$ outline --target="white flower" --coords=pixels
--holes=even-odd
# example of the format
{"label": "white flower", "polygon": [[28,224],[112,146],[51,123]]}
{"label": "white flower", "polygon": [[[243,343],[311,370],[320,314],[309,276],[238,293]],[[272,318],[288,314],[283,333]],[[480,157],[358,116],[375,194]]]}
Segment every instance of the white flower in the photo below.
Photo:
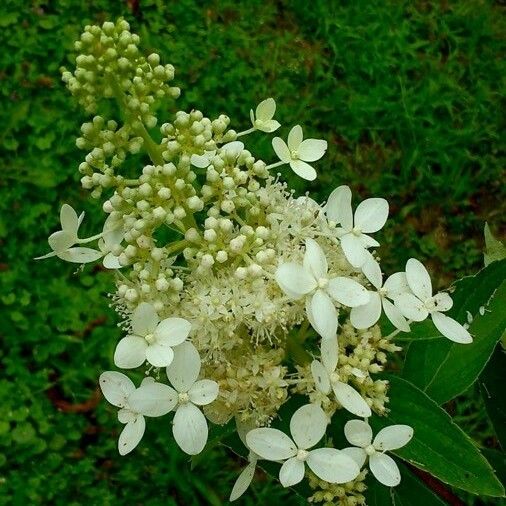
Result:
{"label": "white flower", "polygon": [[74,209],[69,204],[63,204],[60,213],[61,230],[55,232],[49,236],[48,241],[52,251],[45,255],[34,258],[37,260],[56,256],[66,261],[74,263],[87,263],[92,262],[98,259],[102,256],[101,252],[91,248],[83,247],[71,247],[79,242],[78,231],[84,217],[84,212],[78,217]]}
{"label": "white flower", "polygon": [[276,271],[275,278],[282,290],[293,299],[299,299],[306,296],[306,310],[308,319],[315,330],[325,339],[331,339],[337,334],[337,312],[332,298],[339,303],[350,307],[354,307],[366,304],[369,299],[368,291],[357,282],[349,278],[340,276],[329,279],[328,274],[328,264],[324,253],[318,244],[312,239],[307,239],[305,253],[302,266],[298,264],[291,262],[280,265]]}
{"label": "white flower", "polygon": [[428,272],[421,262],[413,258],[408,260],[406,267],[406,273],[407,281],[412,293],[405,293],[395,298],[394,303],[399,308],[406,318],[416,321],[421,321],[426,319],[430,315],[435,326],[445,337],[455,342],[463,344],[467,344],[472,343],[473,339],[469,332],[458,322],[442,313],[451,309],[453,302],[450,296],[446,293],[440,292],[433,296],[432,293],[432,284]]}
{"label": "white flower", "polygon": [[274,98],[268,98],[257,105],[255,115],[251,109],[250,112],[250,116],[253,128],[267,133],[271,133],[278,129],[281,126],[279,122],[273,119],[276,109],[276,104]]}
{"label": "white flower", "polygon": [[302,178],[311,181],[315,179],[317,174],[314,168],[306,162],[311,162],[316,161],[323,157],[327,148],[327,144],[326,140],[308,139],[303,140],[303,133],[300,125],[296,125],[290,131],[288,137],[287,144],[279,137],[273,138],[272,143],[273,148],[276,154],[283,163],[289,164],[293,171]]}
{"label": "white flower", "polygon": [[357,416],[366,417],[370,417],[372,413],[370,408],[367,403],[357,391],[349,385],[339,380],[339,375],[336,370],[338,362],[338,348],[337,339],[335,338],[321,341],[321,362],[315,359],[311,365],[311,369],[314,381],[316,386],[323,394],[328,395],[332,389],[338,402],[347,410]]}
{"label": "white flower", "polygon": [[99,384],[105,398],[113,405],[119,408],[118,419],[121,423],[126,424],[119,437],[118,444],[119,454],[125,455],[133,450],[141,440],[145,430],[145,417],[156,417],[165,415],[173,408],[175,400],[174,395],[178,396],[169,386],[156,382],[151,378],[146,378],[137,389],[131,380],[123,374],[115,371],[108,371],[101,374]]}
{"label": "white flower", "polygon": [[105,221],[103,229],[102,238],[99,239],[98,244],[99,249],[104,257],[103,262],[104,267],[108,269],[118,269],[123,266],[119,263],[119,257],[114,255],[111,251],[117,246],[120,245],[124,238],[124,232],[122,224],[111,214]]}
{"label": "white flower", "polygon": [[199,168],[207,168],[211,163],[213,159],[217,153],[224,153],[227,155],[237,158],[244,149],[244,144],[239,141],[233,141],[223,145],[219,150],[205,151],[203,155],[199,155],[193,154],[190,160],[192,165]]}
{"label": "white flower", "polygon": [[271,428],[262,428],[254,429],[247,434],[246,438],[248,446],[262,458],[272,461],[284,461],[280,470],[279,477],[281,483],[285,488],[299,483],[303,479],[305,472],[305,462],[312,471],[321,479],[331,483],[346,483],[356,478],[360,471],[353,459],[334,448],[321,448],[309,450],[321,440],[325,433],[328,419],[321,407],[313,404],[301,406],[293,415],[290,422],[291,438],[279,430]]}
{"label": "white flower", "polygon": [[376,323],[380,317],[382,308],[386,316],[396,328],[405,332],[410,330],[409,325],[399,309],[388,299],[394,299],[402,294],[410,291],[407,281],[405,273],[399,272],[392,275],[383,283],[383,279],[380,266],[371,255],[362,267],[363,272],[377,291],[369,291],[369,302],[365,305],[351,309],[350,320],[353,326],[358,329],[365,329],[370,327]]}
{"label": "white flower", "polygon": [[381,429],[373,440],[371,427],[366,422],[359,420],[351,420],[346,423],[344,430],[346,438],[349,442],[356,446],[343,449],[342,451],[354,459],[357,464],[361,468],[365,462],[366,458],[369,457],[369,468],[378,481],[387,486],[395,486],[399,484],[401,479],[399,470],[394,460],[384,452],[404,447],[413,437],[413,429],[406,425],[394,425]]}
{"label": "white flower", "polygon": [[219,388],[217,382],[207,379],[197,380],[200,372],[201,362],[197,349],[189,342],[185,342],[174,348],[174,361],[166,368],[167,377],[177,392],[175,404],[177,406],[173,422],[173,434],[176,442],[183,451],[190,455],[195,455],[201,452],[205,446],[208,436],[208,427],[204,414],[197,406],[207,405],[216,399]]}
{"label": "white flower", "polygon": [[188,336],[192,326],[187,320],[180,318],[168,318],[160,321],[155,309],[151,304],[143,302],[134,311],[131,318],[132,328],[132,334],[125,337],[119,341],[114,354],[114,362],[116,366],[125,369],[136,368],[143,364],[146,359],[154,367],[165,367],[172,363],[174,356],[173,347],[181,344]]}
{"label": "white flower", "polygon": [[[259,456],[254,451],[250,450],[247,458],[248,464],[239,475],[232,489],[229,500],[231,502],[236,500],[243,495],[250,485],[255,473],[257,462],[259,460]],[[238,435],[245,446],[248,447],[246,440],[246,435],[254,426],[253,422],[246,425],[240,423],[238,419],[236,421]]]}
{"label": "white flower", "polygon": [[379,243],[367,234],[379,231],[385,224],[388,216],[389,208],[388,202],[382,198],[369,198],[360,203],[353,214],[351,203],[352,195],[349,186],[340,186],[330,194],[326,207],[326,212],[328,219],[342,225],[337,230],[345,256],[352,265],[357,268],[362,266],[369,257],[367,248],[379,246]]}

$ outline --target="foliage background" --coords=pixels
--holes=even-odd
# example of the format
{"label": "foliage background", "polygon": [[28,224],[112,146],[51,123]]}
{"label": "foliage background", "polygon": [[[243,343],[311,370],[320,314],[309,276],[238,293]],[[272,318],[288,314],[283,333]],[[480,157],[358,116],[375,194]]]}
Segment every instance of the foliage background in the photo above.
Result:
{"label": "foliage background", "polygon": [[[114,0],[5,0],[0,8],[0,151],[1,157],[0,202],[0,504],[105,505],[222,505],[242,464],[218,447],[193,473],[186,459],[165,434],[170,430],[166,420],[153,420],[142,444],[130,457],[118,458],[115,446],[119,425],[95,389],[98,373],[111,366],[112,351],[119,335],[114,314],[107,309],[105,296],[112,286],[109,274],[89,267],[77,276],[74,267],[52,259],[37,264],[31,259],[47,250],[46,238],[57,226],[59,208],[64,201],[89,212],[88,233],[99,229],[97,207],[79,187],[77,167],[82,157],[73,143],[84,117],[59,80],[59,66],[71,64],[72,44],[84,25],[125,16],[141,37],[145,52],[158,51],[164,60],[176,65],[176,83],[184,90],[178,108],[199,108],[211,117],[225,111],[239,129],[248,125],[248,110],[268,95],[277,98],[279,119],[284,126],[300,122],[309,134],[329,140],[329,153],[318,165],[320,177],[313,185],[291,180],[298,192],[310,191],[323,200],[337,184],[348,184],[362,198],[375,195],[389,198],[392,218],[383,233],[382,252],[387,270],[400,269],[411,255],[427,261],[440,287],[482,266],[482,226],[487,220],[499,236],[504,229],[504,95],[504,55],[506,26],[503,3],[481,0],[435,1],[328,1],[279,0],[218,1]],[[473,390],[447,407],[482,446],[496,446],[478,391]],[[243,504],[300,504],[261,474]],[[272,161],[269,136],[256,136],[253,141],[259,154]]]}

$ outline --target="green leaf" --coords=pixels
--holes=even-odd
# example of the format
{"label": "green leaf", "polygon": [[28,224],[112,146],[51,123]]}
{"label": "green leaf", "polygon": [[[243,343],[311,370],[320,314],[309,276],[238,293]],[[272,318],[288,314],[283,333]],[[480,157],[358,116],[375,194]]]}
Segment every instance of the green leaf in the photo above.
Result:
{"label": "green leaf", "polygon": [[484,232],[485,244],[484,259],[484,263],[486,267],[492,262],[501,260],[506,258],[506,246],[500,241],[494,237],[490,230],[488,223],[485,223]]}
{"label": "green leaf", "polygon": [[483,450],[483,454],[487,459],[494,469],[499,479],[500,479],[502,483],[506,488],[506,453],[496,450],[485,448]]}
{"label": "green leaf", "polygon": [[[441,404],[459,395],[474,383],[490,358],[495,346],[505,332],[506,324],[506,313],[504,309],[506,302],[506,260],[494,262],[474,276],[465,278],[456,283],[456,289],[453,295],[454,305],[449,315],[462,323],[467,320],[467,311],[471,314],[473,319],[469,329],[474,338],[473,343],[465,345],[454,343],[442,336],[438,339],[427,341],[412,341],[409,346],[403,370],[402,376],[416,385],[433,399]],[[435,330],[430,330],[429,324],[424,322],[430,337]]]}
{"label": "green leaf", "polygon": [[410,470],[404,465],[400,464],[399,467],[401,474],[401,483],[392,489],[392,493],[394,504],[394,506],[444,506],[448,504],[437,495],[421,480]]}
{"label": "green leaf", "polygon": [[504,387],[504,377],[506,370],[506,357],[505,353],[499,345],[492,356],[481,376],[479,381],[482,395],[488,415],[493,426],[497,437],[503,449],[506,449],[506,397]]}
{"label": "green leaf", "polygon": [[389,398],[390,396],[389,413],[383,417],[371,417],[371,424],[376,432],[383,427],[394,424],[406,424],[414,428],[414,437],[407,446],[393,452],[401,458],[426,471],[445,483],[478,495],[487,495],[501,498],[504,494],[504,489],[491,467],[468,436],[453,422],[448,414],[416,386],[401,378],[391,375],[386,375],[390,383]]}

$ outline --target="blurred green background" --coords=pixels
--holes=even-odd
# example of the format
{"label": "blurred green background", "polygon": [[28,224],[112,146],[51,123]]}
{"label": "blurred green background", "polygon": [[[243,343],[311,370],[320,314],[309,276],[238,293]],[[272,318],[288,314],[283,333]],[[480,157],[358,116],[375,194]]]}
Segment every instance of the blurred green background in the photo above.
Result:
{"label": "blurred green background", "polygon": [[[76,267],[52,259],[37,263],[31,259],[47,251],[46,237],[57,228],[59,208],[64,201],[89,213],[85,232],[99,231],[100,209],[80,188],[77,167],[83,156],[73,143],[85,118],[60,81],[58,67],[72,64],[72,45],[84,25],[124,16],[139,35],[146,54],[155,50],[176,67],[176,84],[184,90],[176,105],[181,109],[199,108],[210,117],[226,112],[237,130],[248,127],[248,110],[266,97],[276,97],[283,136],[294,123],[301,123],[308,135],[329,140],[328,154],[317,166],[320,176],[312,185],[296,179],[290,181],[300,194],[308,190],[322,200],[338,184],[348,184],[359,197],[384,196],[390,201],[392,218],[383,232],[381,253],[386,270],[402,269],[407,258],[414,255],[428,263],[439,287],[482,266],[482,227],[487,220],[497,236],[504,235],[504,61],[506,24],[502,2],[476,0],[438,1],[226,0],[222,1],[116,0],[4,0],[0,8],[0,117],[0,317],[0,505],[180,505],[223,504],[243,463],[218,447],[192,472],[187,459],[172,443],[167,418],[150,420],[145,438],[134,454],[120,459],[115,444],[120,427],[112,410],[101,401],[95,386],[100,372],[112,367],[112,352],[119,336],[115,316],[107,306],[106,294],[113,289],[110,274],[88,267],[75,276]],[[481,445],[495,445],[479,396],[473,389],[448,408]],[[301,504],[262,474],[240,504]],[[254,134],[252,151],[273,162],[269,136]],[[171,103],[159,109],[161,124],[175,111]]]}

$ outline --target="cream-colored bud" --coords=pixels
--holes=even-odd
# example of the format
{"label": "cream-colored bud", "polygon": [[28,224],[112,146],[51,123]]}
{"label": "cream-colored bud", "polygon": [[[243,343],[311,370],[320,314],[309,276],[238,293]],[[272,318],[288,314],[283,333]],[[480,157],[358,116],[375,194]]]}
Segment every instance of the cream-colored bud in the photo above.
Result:
{"label": "cream-colored bud", "polygon": [[125,294],[125,299],[131,302],[137,300],[138,296],[138,294],[136,290],[132,288],[131,288],[127,290]]}
{"label": "cream-colored bud", "polygon": [[162,248],[158,248],[156,247],[152,249],[151,253],[151,257],[156,261],[161,261],[164,257],[165,256],[164,251]]}
{"label": "cream-colored bud", "polygon": [[235,205],[233,201],[229,200],[224,200],[221,204],[221,210],[227,213],[232,213],[235,209]]}
{"label": "cream-colored bud", "polygon": [[242,280],[246,278],[248,273],[246,268],[242,267],[238,267],[235,272],[235,275],[237,278]]}
{"label": "cream-colored bud", "polygon": [[201,259],[200,265],[204,268],[210,268],[215,262],[214,258],[209,254],[204,254]]}
{"label": "cream-colored bud", "polygon": [[163,207],[159,206],[153,210],[153,215],[156,220],[164,220],[167,214],[167,212]]}
{"label": "cream-colored bud", "polygon": [[228,255],[226,251],[222,250],[219,250],[216,255],[216,259],[219,263],[223,263],[227,261],[228,259]]}
{"label": "cream-colored bud", "polygon": [[164,187],[162,187],[157,193],[159,197],[165,200],[168,200],[171,196],[171,192],[170,188]]}
{"label": "cream-colored bud", "polygon": [[204,237],[206,241],[211,242],[215,242],[217,238],[217,235],[214,229],[209,229],[204,231]]}

